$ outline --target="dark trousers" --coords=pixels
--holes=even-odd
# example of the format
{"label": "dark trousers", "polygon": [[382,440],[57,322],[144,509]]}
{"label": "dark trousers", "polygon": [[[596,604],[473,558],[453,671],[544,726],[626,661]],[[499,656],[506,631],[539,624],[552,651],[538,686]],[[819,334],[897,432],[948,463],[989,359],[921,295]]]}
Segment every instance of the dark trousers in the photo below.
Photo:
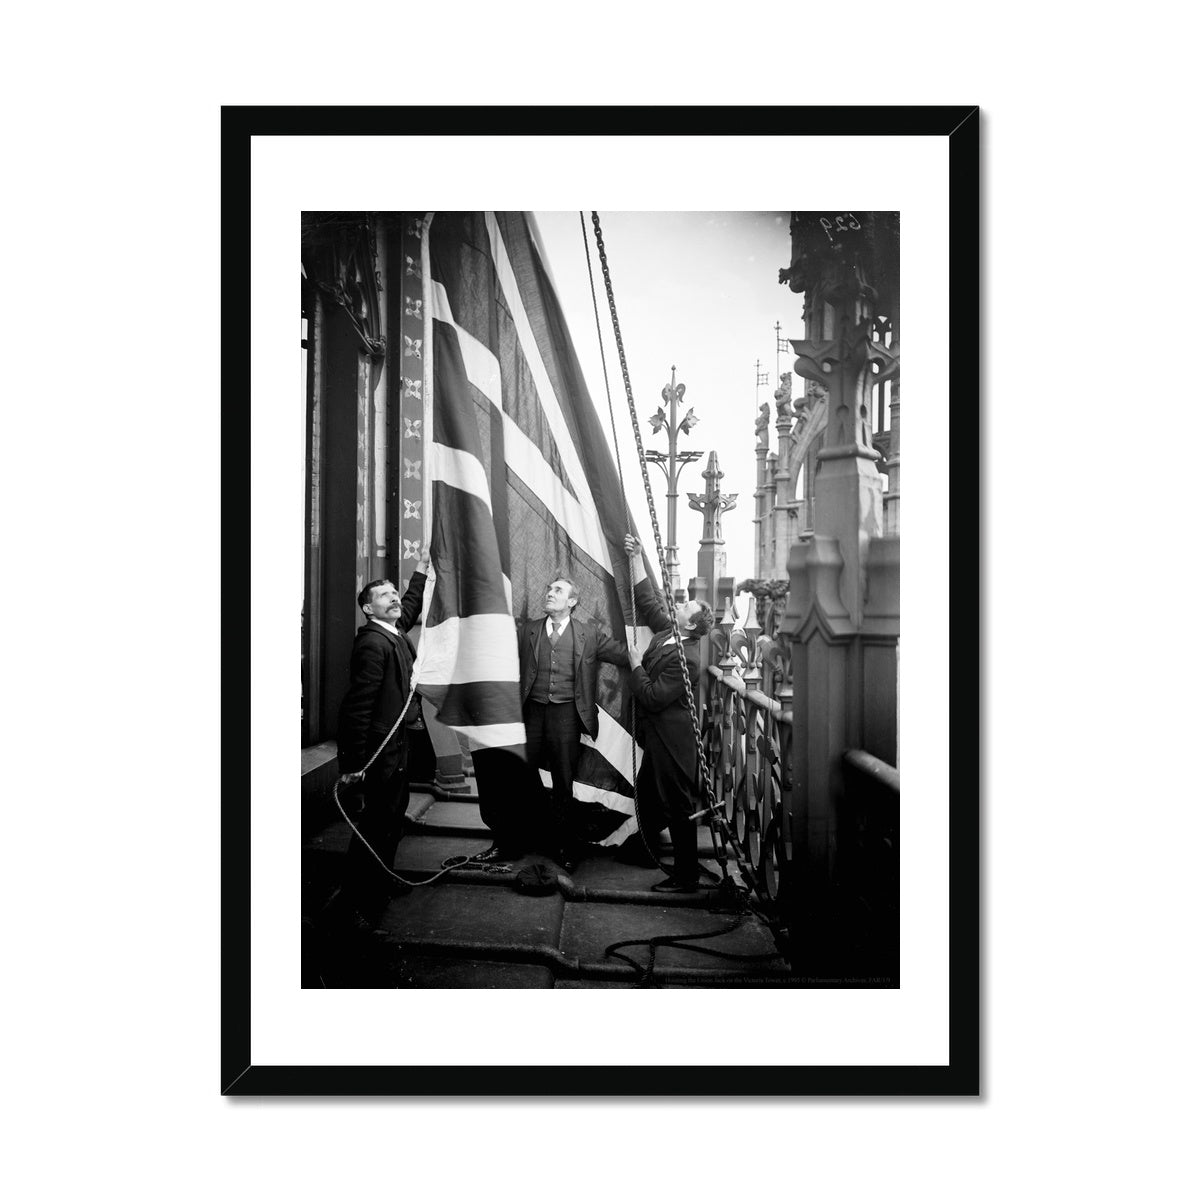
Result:
{"label": "dark trousers", "polygon": [[582,722],[575,704],[544,704],[530,701],[525,705],[526,748],[529,765],[535,771],[544,766],[549,770],[552,780],[551,799],[547,817],[547,831],[556,848],[566,846],[575,840],[570,821],[573,798],[573,784],[581,753]]}
{"label": "dark trousers", "polygon": [[666,826],[670,833],[674,854],[673,877],[688,883],[699,881],[697,823],[689,818],[695,810],[695,784],[654,732],[648,732],[642,762],[638,775],[638,820],[644,830],[657,832]]}
{"label": "dark trousers", "polygon": [[473,751],[471,756],[478,792],[481,819],[491,831],[496,845],[511,852],[522,851],[536,840],[539,828],[545,823],[545,806],[539,781],[531,775],[531,770],[524,756],[502,748],[480,748]]}
{"label": "dark trousers", "polygon": [[[403,819],[409,803],[409,775],[404,766],[396,764],[394,755],[385,754],[386,765],[382,769],[378,763],[368,771],[362,785],[363,809],[356,823],[358,831],[387,868],[392,870],[403,828]],[[387,902],[392,879],[357,835],[352,835],[346,858],[343,891],[365,915],[372,915],[372,910],[381,910]]]}

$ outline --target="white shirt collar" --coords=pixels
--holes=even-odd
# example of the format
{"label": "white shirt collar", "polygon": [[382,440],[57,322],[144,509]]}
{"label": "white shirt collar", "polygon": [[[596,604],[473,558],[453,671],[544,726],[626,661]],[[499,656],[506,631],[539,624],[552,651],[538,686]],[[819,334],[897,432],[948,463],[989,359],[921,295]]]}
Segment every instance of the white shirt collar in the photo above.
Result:
{"label": "white shirt collar", "polygon": [[397,637],[401,636],[397,627],[372,616],[369,621],[381,627],[394,636]]}
{"label": "white shirt collar", "polygon": [[[547,614],[545,629],[547,636],[550,636],[555,626],[555,622],[551,616]],[[569,612],[558,627],[560,636],[565,629],[566,625],[571,619]]]}

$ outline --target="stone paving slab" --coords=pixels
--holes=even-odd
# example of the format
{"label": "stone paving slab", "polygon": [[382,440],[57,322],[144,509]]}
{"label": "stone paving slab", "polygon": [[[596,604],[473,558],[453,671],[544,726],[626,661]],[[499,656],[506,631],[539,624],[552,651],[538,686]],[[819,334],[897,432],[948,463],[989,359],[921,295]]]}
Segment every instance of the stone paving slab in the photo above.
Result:
{"label": "stone paving slab", "polygon": [[416,890],[391,902],[380,921],[380,929],[403,944],[408,939],[424,942],[459,942],[500,947],[553,949],[558,946],[564,906],[562,895],[542,897],[525,896],[508,887],[482,887],[443,881]]}
{"label": "stone paving slab", "polygon": [[417,827],[424,825],[467,830],[491,837],[489,832],[481,819],[477,802],[439,800],[434,802],[416,823]]}
{"label": "stone paving slab", "polygon": [[[564,954],[584,962],[620,961],[604,958],[604,949],[613,942],[662,936],[680,936],[710,931],[735,923],[736,917],[695,908],[588,903],[568,905],[562,923],[562,935],[559,945]],[[655,960],[658,965],[700,970],[753,971],[786,967],[785,959],[778,955],[770,930],[752,915],[748,915],[729,933],[697,943],[711,949],[743,954],[770,954],[773,958],[757,963],[743,963],[738,960],[722,959],[674,947],[658,947]],[[623,952],[640,962],[648,961],[648,947],[634,947]]]}
{"label": "stone paving slab", "polygon": [[589,888],[610,888],[618,890],[644,890],[663,879],[663,872],[656,867],[642,867],[618,862],[612,856],[594,855],[583,859],[571,877],[574,884]]}
{"label": "stone paving slab", "polygon": [[[633,990],[643,986],[637,983],[629,982],[565,979],[555,980],[552,986],[556,989],[573,990],[616,989]],[[713,987],[724,989],[738,984],[725,981],[715,984],[696,983],[676,984],[656,979],[653,986],[657,990],[708,990]],[[757,986],[763,986],[760,982]]]}
{"label": "stone paving slab", "polygon": [[399,844],[396,860],[396,869],[402,871],[406,869],[434,871],[440,869],[443,861],[452,856],[477,854],[487,849],[492,844],[489,837],[458,836],[450,834],[429,834],[419,831],[411,831]]}
{"label": "stone paving slab", "polygon": [[550,968],[542,965],[448,958],[400,952],[401,971],[410,981],[409,986],[420,989],[546,989],[554,986],[554,975]]}
{"label": "stone paving slab", "polygon": [[[469,830],[447,834],[439,834],[425,831],[419,826],[411,826],[405,829],[398,848],[396,863],[433,868],[449,855],[478,853],[491,845],[491,836],[471,835]],[[306,856],[343,856],[353,835],[346,822],[340,821],[328,826],[305,843],[304,850]]]}
{"label": "stone paving slab", "polygon": [[636,989],[638,985],[631,982],[597,981],[570,979],[561,979],[555,981],[553,985],[554,989],[577,990],[608,989]]}
{"label": "stone paving slab", "polygon": [[[436,988],[577,988],[637,986],[618,977],[555,979],[573,963],[622,967],[617,960],[603,958],[604,947],[617,941],[707,931],[733,923],[734,917],[707,911],[705,893],[699,898],[656,898],[647,890],[663,876],[659,868],[620,861],[611,849],[598,849],[583,859],[573,876],[563,878],[567,896],[525,897],[511,887],[511,877],[481,870],[456,873],[392,902],[382,918],[379,934],[363,938],[336,936],[304,954],[309,986]],[[429,801],[423,796],[416,812],[426,807],[425,822],[410,823],[397,853],[396,869],[416,876],[438,870],[447,857],[479,853],[493,843],[478,817],[478,804],[464,799]],[[723,959],[666,946],[656,952],[656,965],[688,972],[683,978],[655,977],[654,985],[699,988],[737,986],[736,973],[769,975],[785,966],[781,957],[754,963]],[[343,856],[353,833],[340,817],[304,842],[305,914],[316,915],[341,874]],[[771,953],[776,951],[768,929],[750,917],[738,931],[700,943],[740,953]],[[544,855],[530,853],[511,865],[512,872],[533,861],[553,865]],[[648,948],[641,946],[626,951],[635,961],[648,962]],[[707,830],[699,830],[702,855],[711,843]]]}

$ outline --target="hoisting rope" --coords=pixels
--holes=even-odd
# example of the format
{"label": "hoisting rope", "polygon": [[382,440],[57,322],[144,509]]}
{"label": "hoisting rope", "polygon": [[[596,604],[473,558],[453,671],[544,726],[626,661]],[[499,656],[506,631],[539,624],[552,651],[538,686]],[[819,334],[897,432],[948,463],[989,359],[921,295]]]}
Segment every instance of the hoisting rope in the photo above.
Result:
{"label": "hoisting rope", "polygon": [[[674,641],[682,670],[688,710],[692,725],[705,804],[691,819],[707,818],[713,834],[714,847],[725,884],[731,883],[726,861],[730,847],[741,866],[741,856],[734,839],[730,837],[724,812],[718,807],[706,758],[686,656],[673,603],[668,603],[666,607],[674,635]],[[665,586],[669,580],[665,556],[633,394],[599,217],[597,211],[592,211],[592,220],[606,291],[630,417],[636,443],[645,495],[653,532],[661,576]]]}
{"label": "hoisting rope", "polygon": [[[510,868],[486,863],[476,863],[473,856],[455,855],[442,860],[441,870],[424,880],[410,880],[399,874],[383,861],[346,812],[341,802],[340,795],[342,780],[340,776],[334,786],[333,797],[337,808],[355,836],[361,840],[371,855],[387,875],[408,887],[427,886],[450,872],[470,865],[474,869],[488,873],[507,874]],[[361,780],[400,728],[415,695],[420,662],[419,651],[410,676],[410,688],[402,710],[392,728],[384,738],[361,770],[353,773]]]}

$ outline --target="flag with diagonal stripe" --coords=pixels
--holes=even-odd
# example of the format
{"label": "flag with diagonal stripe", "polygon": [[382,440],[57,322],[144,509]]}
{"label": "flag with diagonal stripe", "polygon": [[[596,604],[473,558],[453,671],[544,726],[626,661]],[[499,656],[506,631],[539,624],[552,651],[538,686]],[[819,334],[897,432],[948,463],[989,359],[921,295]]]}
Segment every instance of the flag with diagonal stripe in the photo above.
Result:
{"label": "flag with diagonal stripe", "polygon": [[[620,481],[527,213],[452,213],[428,215],[423,245],[427,358],[425,391],[431,552],[435,574],[427,589],[418,668],[421,693],[435,706],[442,722],[469,737],[474,748],[523,747],[516,621],[539,615],[546,583],[561,573],[576,581],[581,596],[573,616],[622,641],[632,636],[628,572],[623,546],[627,523]],[[620,668],[601,663],[598,677],[599,729],[595,739],[585,736],[575,783],[576,799],[603,804],[613,815],[602,844],[618,844],[635,831],[628,678]]]}

